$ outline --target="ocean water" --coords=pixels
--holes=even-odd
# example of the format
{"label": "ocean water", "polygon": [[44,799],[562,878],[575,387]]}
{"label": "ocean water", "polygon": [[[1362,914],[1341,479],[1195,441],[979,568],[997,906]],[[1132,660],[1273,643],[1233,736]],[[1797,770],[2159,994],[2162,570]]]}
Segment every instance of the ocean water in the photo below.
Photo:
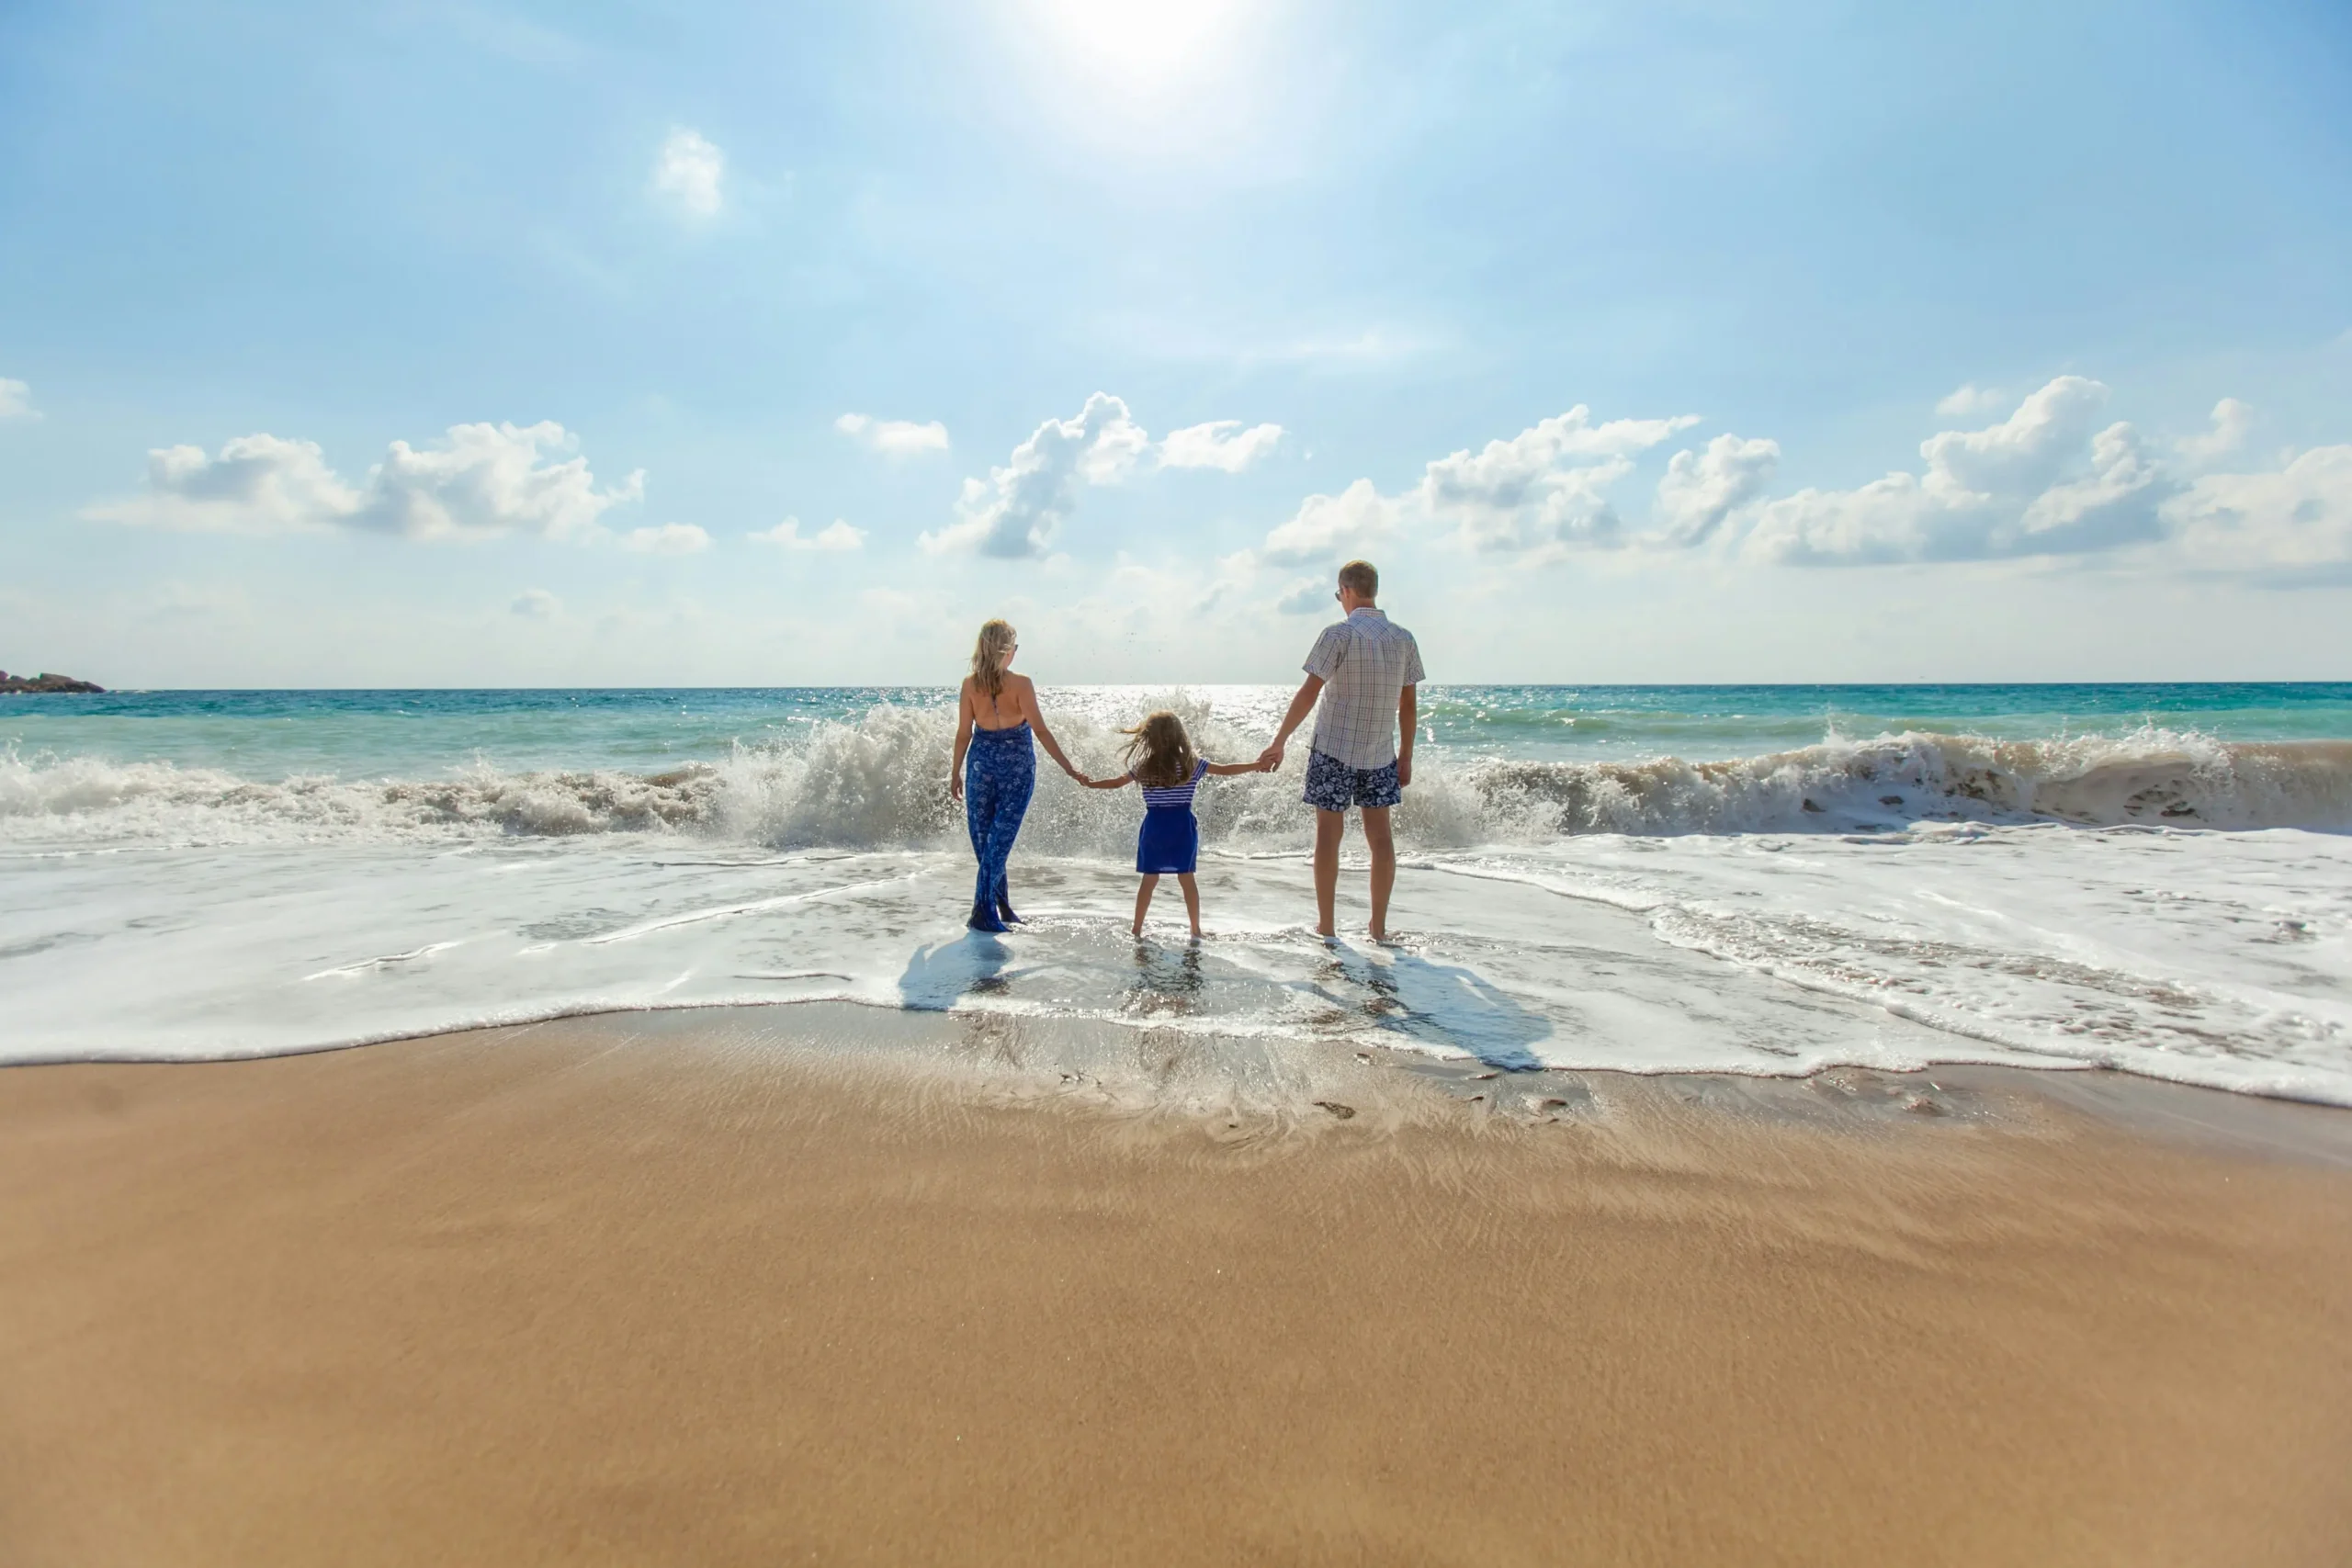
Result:
{"label": "ocean water", "polygon": [[[1339,945],[1313,937],[1301,742],[1280,774],[1210,780],[1200,792],[1206,941],[1187,945],[1171,888],[1147,942],[1129,937],[1136,796],[1078,789],[1045,761],[1013,872],[1026,929],[1002,939],[966,932],[972,861],[945,784],[954,696],[945,689],[123,693],[96,697],[0,697],[0,1060],[227,1057],[279,1053],[594,1010],[832,999],[912,1010],[997,1010],[1284,1040],[1358,1040],[1515,1066],[1801,1073],[1843,1063],[1895,1069],[1981,1060],[2056,1068],[2098,1065],[2223,1089],[2352,1105],[2352,684],[1865,687],[1428,687],[1415,783],[1397,816],[1402,870],[1388,947],[1364,942],[1361,840],[1351,840]],[[1045,709],[1080,765],[1112,772],[1119,726],[1159,705],[1177,708],[1211,758],[1254,757],[1287,700],[1288,687],[1046,688]]]}

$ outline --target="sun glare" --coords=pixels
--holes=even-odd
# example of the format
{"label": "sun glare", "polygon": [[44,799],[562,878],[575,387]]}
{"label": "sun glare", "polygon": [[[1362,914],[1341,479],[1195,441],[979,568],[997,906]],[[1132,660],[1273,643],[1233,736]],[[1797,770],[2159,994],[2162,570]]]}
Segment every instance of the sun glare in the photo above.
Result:
{"label": "sun glare", "polygon": [[1060,43],[1087,62],[1140,87],[1171,82],[1213,58],[1216,46],[1238,11],[1238,0],[1046,0],[1046,22],[1057,31]]}

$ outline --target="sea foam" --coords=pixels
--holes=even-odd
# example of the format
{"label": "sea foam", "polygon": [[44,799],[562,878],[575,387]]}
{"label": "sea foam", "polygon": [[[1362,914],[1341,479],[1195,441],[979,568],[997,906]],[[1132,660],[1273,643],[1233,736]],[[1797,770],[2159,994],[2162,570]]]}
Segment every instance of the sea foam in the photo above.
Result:
{"label": "sea foam", "polygon": [[[1852,831],[1931,821],[2059,822],[2079,826],[2352,829],[2352,742],[2235,742],[2151,726],[2120,734],[2034,741],[1914,730],[1728,760],[1526,761],[1422,752],[1396,828],[1406,845],[1434,849],[1577,835]],[[879,705],[854,720],[822,722],[791,742],[735,746],[728,757],[643,773],[615,770],[505,772],[480,760],[439,778],[348,779],[319,774],[266,781],[172,763],[0,752],[0,833],[217,842],[673,832],[767,847],[919,848],[952,843],[961,831],[960,812],[945,790],[953,726],[942,711]],[[1242,850],[1293,847],[1306,829],[1295,806],[1307,746],[1295,741],[1281,773],[1221,779],[1199,802],[1204,841]],[[1057,854],[1118,853],[1131,829],[1131,802],[1078,788],[1041,756],[1038,790],[1023,842]],[[1064,722],[1060,738],[1080,767],[1103,774],[1123,770],[1115,730],[1082,720]],[[1199,710],[1189,716],[1204,755],[1248,761],[1262,742]]]}

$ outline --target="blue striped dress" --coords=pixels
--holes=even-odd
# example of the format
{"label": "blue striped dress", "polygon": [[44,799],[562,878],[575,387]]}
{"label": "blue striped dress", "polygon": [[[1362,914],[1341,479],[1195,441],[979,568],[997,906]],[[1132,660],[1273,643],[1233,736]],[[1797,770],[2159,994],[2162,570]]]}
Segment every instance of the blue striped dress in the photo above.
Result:
{"label": "blue striped dress", "polygon": [[1147,808],[1138,839],[1136,871],[1144,874],[1191,874],[1196,869],[1199,831],[1193,807],[1193,795],[1209,765],[1205,759],[1197,761],[1191,777],[1182,784],[1170,786],[1141,785]]}

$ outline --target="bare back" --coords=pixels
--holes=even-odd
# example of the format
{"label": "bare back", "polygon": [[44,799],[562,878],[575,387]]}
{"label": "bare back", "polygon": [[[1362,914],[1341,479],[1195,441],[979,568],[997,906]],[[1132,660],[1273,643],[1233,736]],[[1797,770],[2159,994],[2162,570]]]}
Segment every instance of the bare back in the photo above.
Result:
{"label": "bare back", "polygon": [[1035,710],[1034,685],[1026,676],[1005,672],[1001,692],[992,699],[976,677],[967,677],[964,683],[964,697],[978,728],[993,732],[1032,720]]}

